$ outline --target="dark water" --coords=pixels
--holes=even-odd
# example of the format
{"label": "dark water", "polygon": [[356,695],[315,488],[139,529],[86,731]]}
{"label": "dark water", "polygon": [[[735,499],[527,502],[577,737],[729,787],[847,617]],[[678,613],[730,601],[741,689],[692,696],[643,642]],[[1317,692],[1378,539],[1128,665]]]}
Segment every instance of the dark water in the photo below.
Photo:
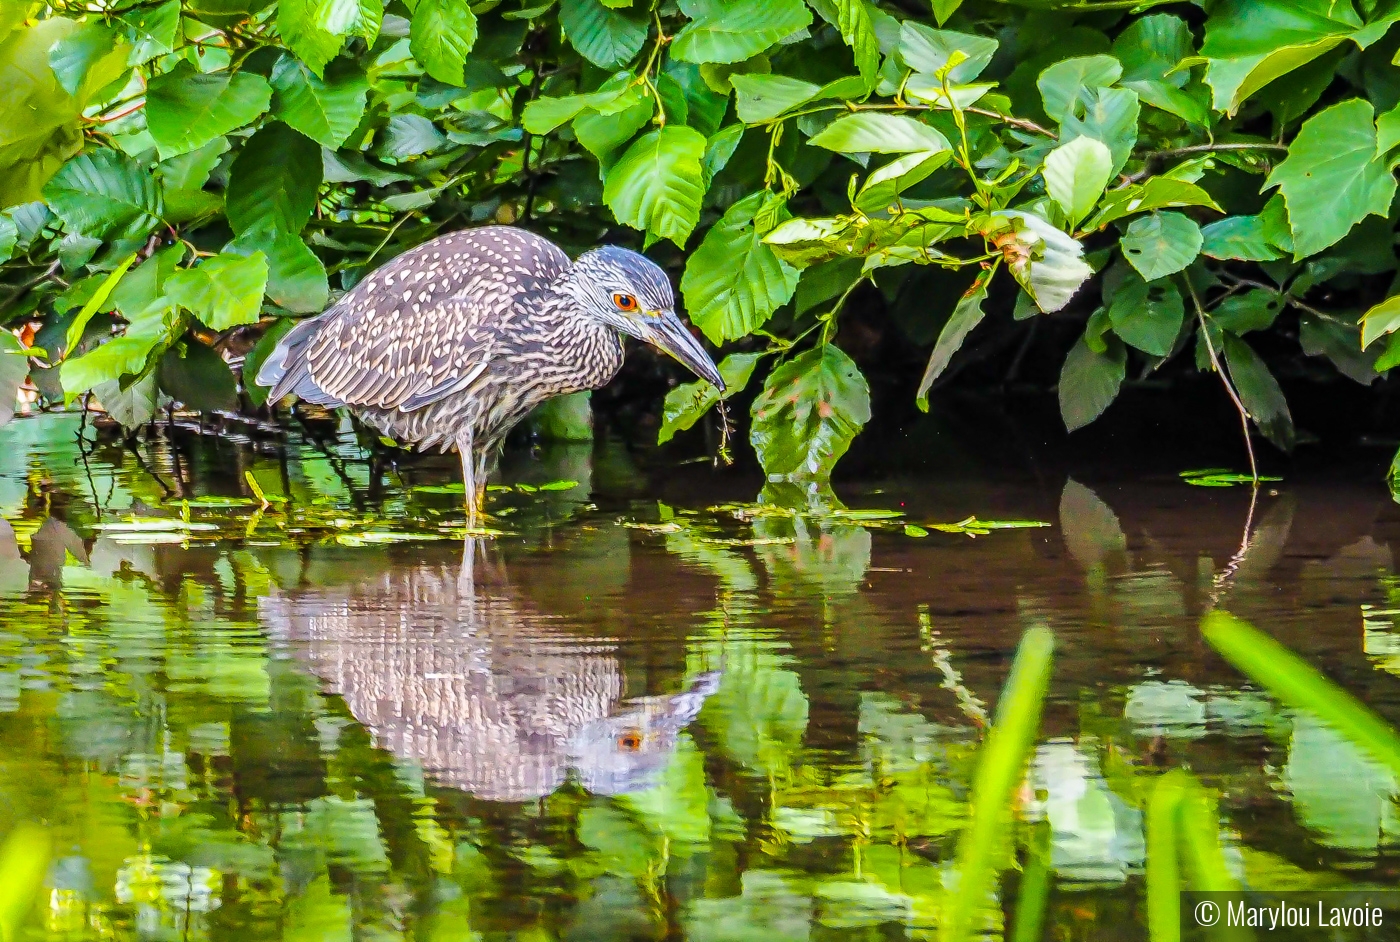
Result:
{"label": "dark water", "polygon": [[[1054,673],[1037,754],[1018,809],[1018,848],[1049,821],[1053,880],[1044,938],[1144,938],[1144,800],[1162,771],[1188,767],[1217,795],[1227,860],[1247,885],[1277,889],[1396,882],[1397,781],[1324,726],[1253,691],[1199,639],[1198,618],[1214,602],[1255,621],[1393,721],[1400,720],[1400,584],[1393,572],[1400,513],[1381,487],[1279,483],[1251,509],[1249,490],[1192,488],[1170,475],[1123,485],[1061,479],[999,485],[924,477],[840,489],[848,507],[903,513],[807,516],[698,496],[637,469],[615,445],[559,447],[509,460],[491,505],[501,537],[466,545],[449,462],[374,475],[351,437],[276,451],[190,435],[129,450],[108,441],[79,449],[76,416],[16,420],[0,436],[0,833],[21,821],[41,821],[54,837],[55,860],[32,934],[55,939],[761,940],[933,938],[978,746],[1022,631],[1044,623],[1058,638]],[[903,528],[975,516],[983,520],[1045,521],[1044,527],[910,537]],[[243,477],[278,499],[262,510]],[[1001,887],[1009,909],[1018,881],[1013,866]]]}

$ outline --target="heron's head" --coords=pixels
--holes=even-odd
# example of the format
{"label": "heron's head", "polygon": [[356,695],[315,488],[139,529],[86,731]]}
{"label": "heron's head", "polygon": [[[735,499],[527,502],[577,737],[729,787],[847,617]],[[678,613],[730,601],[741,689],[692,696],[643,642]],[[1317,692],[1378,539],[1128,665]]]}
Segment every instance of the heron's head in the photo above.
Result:
{"label": "heron's head", "polygon": [[560,286],[589,315],[621,332],[651,344],[676,358],[700,377],[723,391],[725,386],[717,367],[675,312],[675,299],[670,282],[663,270],[639,253],[615,246],[605,246],[580,255]]}

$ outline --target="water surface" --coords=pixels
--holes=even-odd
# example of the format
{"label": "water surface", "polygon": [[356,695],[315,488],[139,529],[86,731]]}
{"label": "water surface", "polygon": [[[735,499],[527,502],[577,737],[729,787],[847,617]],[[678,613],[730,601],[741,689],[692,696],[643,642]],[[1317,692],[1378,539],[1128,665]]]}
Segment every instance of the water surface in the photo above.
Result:
{"label": "water surface", "polygon": [[[933,938],[977,751],[1021,632],[1044,623],[1058,638],[1052,687],[1008,862],[1047,832],[1053,879],[1046,938],[1143,938],[1144,799],[1162,771],[1184,766],[1217,793],[1228,862],[1253,887],[1395,884],[1398,782],[1325,726],[1252,689],[1199,639],[1199,616],[1214,603],[1253,620],[1387,716],[1400,721],[1400,587],[1393,570],[1400,515],[1381,487],[1280,482],[1251,505],[1249,490],[1192,488],[1173,475],[1124,481],[897,479],[838,487],[850,514],[810,514],[750,502],[676,486],[672,473],[639,470],[619,445],[555,447],[509,457],[491,502],[496,539],[466,539],[451,462],[383,467],[345,434],[278,445],[184,431],[132,448],[83,432],[75,415],[19,419],[0,433],[0,833],[22,820],[44,823],[57,856],[32,926],[42,939],[804,940]],[[973,535],[904,529],[970,517],[1048,523]],[[1018,881],[1013,867],[1000,890],[1009,910]]]}

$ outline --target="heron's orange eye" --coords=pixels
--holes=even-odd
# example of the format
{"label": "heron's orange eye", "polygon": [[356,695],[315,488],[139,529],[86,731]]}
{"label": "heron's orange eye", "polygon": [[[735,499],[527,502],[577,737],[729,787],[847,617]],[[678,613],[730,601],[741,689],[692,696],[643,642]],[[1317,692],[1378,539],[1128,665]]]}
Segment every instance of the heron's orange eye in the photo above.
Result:
{"label": "heron's orange eye", "polygon": [[622,750],[628,752],[636,752],[642,747],[642,736],[636,731],[630,730],[621,734],[617,740],[618,747]]}
{"label": "heron's orange eye", "polygon": [[620,311],[627,312],[631,312],[636,310],[638,306],[636,298],[630,294],[620,293],[615,293],[612,297],[614,304]]}

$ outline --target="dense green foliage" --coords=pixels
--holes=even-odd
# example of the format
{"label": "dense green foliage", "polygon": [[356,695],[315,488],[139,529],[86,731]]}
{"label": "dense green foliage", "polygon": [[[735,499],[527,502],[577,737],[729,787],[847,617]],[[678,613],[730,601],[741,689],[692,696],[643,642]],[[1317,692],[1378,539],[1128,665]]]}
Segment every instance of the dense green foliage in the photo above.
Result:
{"label": "dense green foliage", "polygon": [[[827,473],[870,417],[870,388],[855,361],[835,343],[845,301],[862,281],[893,293],[923,265],[951,270],[961,292],[926,294],[916,318],[935,345],[916,395],[921,405],[969,336],[1050,315],[1084,323],[1059,372],[1060,409],[1070,430],[1094,421],[1116,397],[1126,377],[1165,368],[1215,370],[1264,436],[1287,449],[1296,436],[1274,363],[1330,364],[1365,384],[1400,362],[1400,303],[1393,297],[1394,152],[1400,141],[1395,0],[1208,0],[1204,4],[919,2],[642,0],[135,0],[29,4],[10,0],[0,14],[0,245],[0,299],[7,322],[37,327],[8,337],[0,387],[18,387],[27,342],[37,388],[52,401],[92,393],[126,426],[148,420],[164,394],[197,409],[235,407],[240,392],[231,369],[254,324],[273,327],[247,357],[255,366],[292,316],[316,312],[376,265],[440,232],[493,220],[530,225],[574,251],[637,230],[687,251],[679,281],[688,316],[714,344],[736,346],[724,368],[734,392],[758,380],[751,440],[767,473],[788,478]],[[692,425],[719,397],[695,382],[669,395],[662,439]]]}

